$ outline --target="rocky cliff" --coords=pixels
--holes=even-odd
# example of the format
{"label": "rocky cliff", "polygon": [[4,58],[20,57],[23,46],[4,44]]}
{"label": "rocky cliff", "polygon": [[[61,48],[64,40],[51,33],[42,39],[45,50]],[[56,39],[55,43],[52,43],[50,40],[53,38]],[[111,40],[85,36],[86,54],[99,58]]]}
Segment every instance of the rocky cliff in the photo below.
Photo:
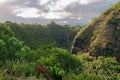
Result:
{"label": "rocky cliff", "polygon": [[89,55],[94,56],[114,56],[112,55],[116,56],[120,56],[120,2],[117,3],[102,13],[101,14],[101,15],[96,18],[92,19],[92,21],[81,30],[80,31],[76,36],[74,39],[72,46],[71,52],[75,54],[80,51],[89,53]]}

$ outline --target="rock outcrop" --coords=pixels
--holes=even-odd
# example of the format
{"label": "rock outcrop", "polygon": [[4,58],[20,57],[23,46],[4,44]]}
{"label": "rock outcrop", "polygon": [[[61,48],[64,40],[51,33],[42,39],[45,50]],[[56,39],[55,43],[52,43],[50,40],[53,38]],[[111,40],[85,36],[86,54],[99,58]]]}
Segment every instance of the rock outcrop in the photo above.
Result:
{"label": "rock outcrop", "polygon": [[95,18],[78,33],[74,39],[71,51],[74,55],[75,54],[80,51],[84,52],[88,52],[90,56],[97,56],[95,57],[100,56],[120,56],[120,2],[118,2],[118,3],[114,5],[102,13],[101,15],[96,18]]}

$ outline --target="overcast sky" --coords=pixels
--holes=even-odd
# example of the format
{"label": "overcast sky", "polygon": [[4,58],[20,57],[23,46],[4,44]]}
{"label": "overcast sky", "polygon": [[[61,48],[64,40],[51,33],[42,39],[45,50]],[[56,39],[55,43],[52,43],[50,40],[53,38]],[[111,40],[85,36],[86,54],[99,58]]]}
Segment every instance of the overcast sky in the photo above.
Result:
{"label": "overcast sky", "polygon": [[20,22],[29,23],[35,23],[46,24],[50,22],[51,21],[55,21],[56,23],[63,24],[80,25],[86,24],[87,23],[94,17],[98,16],[99,14],[110,6],[114,4],[118,1],[120,1],[120,0],[0,0],[0,22],[8,21],[9,20],[15,22],[22,23]]}

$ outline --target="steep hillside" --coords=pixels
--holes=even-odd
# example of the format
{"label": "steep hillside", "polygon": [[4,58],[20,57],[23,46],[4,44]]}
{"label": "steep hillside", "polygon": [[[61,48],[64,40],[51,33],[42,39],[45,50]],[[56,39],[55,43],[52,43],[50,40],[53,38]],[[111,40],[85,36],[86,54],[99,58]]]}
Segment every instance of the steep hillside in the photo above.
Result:
{"label": "steep hillside", "polygon": [[99,16],[96,18],[95,18],[87,25],[80,31],[74,39],[72,47],[72,53],[76,53],[80,51],[84,52],[88,52],[90,54],[88,55],[95,56],[102,56],[100,55],[107,56],[120,56],[119,53],[120,55],[120,42],[119,44],[120,40],[120,2],[118,2],[118,3],[114,5],[105,11]]}

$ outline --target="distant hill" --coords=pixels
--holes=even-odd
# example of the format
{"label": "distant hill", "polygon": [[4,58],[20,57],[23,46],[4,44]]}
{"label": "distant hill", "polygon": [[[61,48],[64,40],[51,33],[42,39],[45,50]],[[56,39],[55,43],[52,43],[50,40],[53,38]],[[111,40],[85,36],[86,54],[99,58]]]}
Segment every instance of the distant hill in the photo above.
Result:
{"label": "distant hill", "polygon": [[74,26],[64,25],[64,26],[56,24],[55,22],[52,22],[46,25],[34,24],[25,24],[23,23],[19,24],[8,21],[7,20],[4,24],[11,27],[12,31],[15,33],[15,37],[24,42],[25,44],[26,45],[33,49],[37,49],[39,47],[43,45],[50,45],[63,48],[68,49],[70,49],[71,43],[72,43],[73,39],[77,33],[81,28],[81,26]]}
{"label": "distant hill", "polygon": [[72,47],[72,53],[76,53],[80,51],[89,53],[89,55],[94,56],[115,56],[120,57],[120,2],[118,2],[118,3],[114,5],[105,11],[99,16],[96,18],[95,18],[79,32],[74,39]]}

